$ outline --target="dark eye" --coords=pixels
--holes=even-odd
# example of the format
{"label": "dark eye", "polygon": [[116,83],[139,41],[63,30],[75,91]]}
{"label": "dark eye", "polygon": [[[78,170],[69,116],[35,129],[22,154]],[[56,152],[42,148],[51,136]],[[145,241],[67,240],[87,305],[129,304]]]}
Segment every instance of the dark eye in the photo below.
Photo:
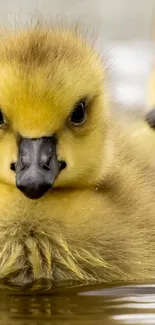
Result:
{"label": "dark eye", "polygon": [[5,120],[4,122],[4,118],[2,112],[0,110],[0,125],[4,124]]}
{"label": "dark eye", "polygon": [[71,121],[73,125],[79,125],[83,123],[85,121],[86,117],[86,103],[84,101],[80,101],[82,102],[78,103],[72,113],[71,117]]}

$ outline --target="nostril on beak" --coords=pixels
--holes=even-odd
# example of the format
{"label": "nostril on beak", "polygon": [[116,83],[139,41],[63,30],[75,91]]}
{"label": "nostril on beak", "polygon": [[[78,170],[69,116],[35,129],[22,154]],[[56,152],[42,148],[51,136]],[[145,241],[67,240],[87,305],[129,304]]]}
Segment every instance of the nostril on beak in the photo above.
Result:
{"label": "nostril on beak", "polygon": [[21,170],[28,169],[30,165],[31,161],[30,163],[30,159],[28,155],[23,156],[25,155],[21,156],[20,158],[20,162]]}
{"label": "nostril on beak", "polygon": [[16,169],[16,163],[11,163],[10,165],[10,169],[13,171],[17,170]]}
{"label": "nostril on beak", "polygon": [[41,168],[43,168],[45,170],[50,170],[50,168],[51,156],[49,155],[50,156],[43,155],[41,160],[39,164]]}

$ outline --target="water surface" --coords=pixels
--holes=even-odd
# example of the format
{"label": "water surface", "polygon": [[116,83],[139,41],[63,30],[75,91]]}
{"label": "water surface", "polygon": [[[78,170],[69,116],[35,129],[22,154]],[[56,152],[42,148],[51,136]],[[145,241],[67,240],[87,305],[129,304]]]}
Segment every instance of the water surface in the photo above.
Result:
{"label": "water surface", "polygon": [[0,325],[47,325],[51,324],[56,325],[62,324],[67,325],[84,325],[91,324],[89,325],[137,324],[155,324],[155,284],[141,284],[134,283],[124,285],[120,284],[104,285],[80,285],[66,284],[62,287],[55,287],[49,286],[49,288],[39,289],[39,286],[34,288],[20,289],[11,287],[10,289],[1,284],[0,299]]}

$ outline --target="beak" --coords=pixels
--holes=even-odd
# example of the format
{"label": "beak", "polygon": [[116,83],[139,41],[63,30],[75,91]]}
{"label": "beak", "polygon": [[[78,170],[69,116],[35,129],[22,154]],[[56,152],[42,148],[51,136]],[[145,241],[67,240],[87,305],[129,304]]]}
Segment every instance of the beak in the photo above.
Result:
{"label": "beak", "polygon": [[37,199],[43,196],[52,186],[61,169],[61,162],[58,161],[56,155],[56,141],[54,137],[49,137],[45,138],[35,138],[37,139],[22,138],[19,145],[19,149],[18,160],[16,164],[16,182],[17,188],[23,192],[28,198],[33,199]]}

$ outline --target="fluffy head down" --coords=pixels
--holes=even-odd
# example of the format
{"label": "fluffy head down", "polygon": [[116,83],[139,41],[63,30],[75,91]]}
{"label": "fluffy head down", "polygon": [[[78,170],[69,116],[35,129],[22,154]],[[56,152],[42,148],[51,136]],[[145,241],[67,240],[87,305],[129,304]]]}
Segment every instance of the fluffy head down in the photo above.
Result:
{"label": "fluffy head down", "polygon": [[[57,27],[49,28],[38,26],[16,34],[5,36],[5,39],[1,38],[0,49],[0,69],[1,73],[0,84],[0,108],[6,120],[5,127],[0,127],[0,179],[4,182],[14,184],[15,175],[10,169],[10,163],[16,162],[18,153],[16,149],[19,137],[37,138],[56,135],[57,139],[57,155],[59,160],[65,160],[67,164],[67,168],[61,172],[55,184],[55,187],[65,186],[85,186],[96,183],[100,173],[101,160],[103,156],[102,152],[104,133],[105,129],[103,113],[107,106],[106,91],[103,92],[104,86],[104,73],[99,58],[91,46],[86,44],[84,38],[78,34],[77,30],[63,29]],[[81,126],[73,126],[69,119],[71,114],[79,101],[85,101],[86,105],[86,120]]]}

